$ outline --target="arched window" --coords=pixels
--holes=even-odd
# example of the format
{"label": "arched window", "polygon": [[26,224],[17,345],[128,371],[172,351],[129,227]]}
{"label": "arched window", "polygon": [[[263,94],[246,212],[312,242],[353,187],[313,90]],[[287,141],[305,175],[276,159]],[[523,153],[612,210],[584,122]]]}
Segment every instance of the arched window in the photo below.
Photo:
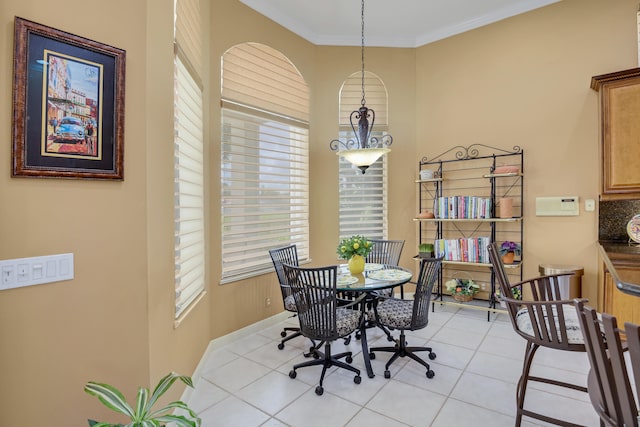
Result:
{"label": "arched window", "polygon": [[222,284],[263,273],[273,268],[267,249],[295,243],[300,261],[308,259],[309,250],[308,197],[308,142],[309,90],[307,84],[293,64],[280,52],[268,46],[256,43],[244,43],[230,48],[222,57],[221,194],[222,220]]}
{"label": "arched window", "polygon": [[[382,156],[363,173],[358,168],[339,156],[339,237],[344,238],[358,234],[371,238],[386,239],[388,234],[387,213],[387,177],[386,156]],[[340,93],[339,137],[344,141],[355,138],[349,119],[351,112],[358,109],[361,105],[362,95],[362,72],[356,72],[347,78],[343,84]],[[382,136],[388,129],[387,91],[381,79],[373,73],[365,72],[365,83],[366,105],[375,111],[375,124],[372,129],[372,136]]]}

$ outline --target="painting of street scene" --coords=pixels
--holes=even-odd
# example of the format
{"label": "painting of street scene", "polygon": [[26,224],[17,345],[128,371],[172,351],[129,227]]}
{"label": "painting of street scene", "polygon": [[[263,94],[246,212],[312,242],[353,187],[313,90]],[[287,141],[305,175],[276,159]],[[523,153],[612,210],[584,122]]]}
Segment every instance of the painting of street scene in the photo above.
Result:
{"label": "painting of street scene", "polygon": [[101,125],[102,65],[54,52],[45,50],[45,57],[43,61],[47,68],[46,83],[43,88],[46,92],[46,113],[43,118],[43,133],[42,156],[71,157],[100,160],[101,156]]}

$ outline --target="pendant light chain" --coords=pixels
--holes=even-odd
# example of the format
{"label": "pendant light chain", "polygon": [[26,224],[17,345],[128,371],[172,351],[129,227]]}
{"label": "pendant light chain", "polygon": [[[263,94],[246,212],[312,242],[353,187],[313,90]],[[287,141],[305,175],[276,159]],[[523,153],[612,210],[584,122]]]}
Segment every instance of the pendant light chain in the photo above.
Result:
{"label": "pendant light chain", "polygon": [[365,70],[364,47],[365,43],[364,38],[364,0],[362,0],[361,3],[361,87],[362,95],[361,106],[365,106],[366,102],[365,101]]}
{"label": "pendant light chain", "polygon": [[385,132],[382,136],[371,136],[371,130],[375,122],[375,114],[374,110],[366,107],[365,90],[365,57],[364,52],[365,46],[364,25],[364,6],[365,0],[361,0],[361,86],[362,96],[360,108],[351,112],[349,119],[354,137],[345,141],[338,139],[332,140],[329,145],[331,150],[360,169],[364,175],[368,167],[375,162],[382,156],[390,151],[389,147],[393,141],[393,137]]}

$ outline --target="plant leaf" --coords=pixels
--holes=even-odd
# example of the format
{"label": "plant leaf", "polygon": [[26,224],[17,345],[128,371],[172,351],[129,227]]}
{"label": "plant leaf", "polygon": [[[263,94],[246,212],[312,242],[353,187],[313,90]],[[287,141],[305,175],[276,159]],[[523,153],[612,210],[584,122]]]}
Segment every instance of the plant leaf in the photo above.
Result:
{"label": "plant leaf", "polygon": [[183,376],[174,372],[171,372],[161,379],[158,384],[153,391],[152,395],[148,402],[147,407],[145,412],[149,412],[151,408],[155,403],[158,399],[161,396],[170,388],[178,378],[188,386],[193,387],[193,384],[191,378],[187,376]]}
{"label": "plant leaf", "polygon": [[122,393],[117,389],[111,385],[93,382],[91,381],[85,385],[84,390],[89,394],[97,397],[104,405],[113,410],[126,415],[131,419],[134,415],[133,410],[126,400]]}
{"label": "plant leaf", "polygon": [[191,420],[183,416],[177,415],[167,415],[156,418],[156,420],[164,422],[171,422],[175,423],[179,427],[198,427],[202,424],[200,418],[196,417]]}
{"label": "plant leaf", "polygon": [[144,420],[147,413],[147,409],[146,407],[148,399],[149,392],[147,388],[140,387],[137,394],[136,403],[135,413],[136,417],[135,416],[136,421],[140,421]]}
{"label": "plant leaf", "polygon": [[[98,422],[94,420],[88,420],[89,424],[90,427],[114,427],[114,425],[115,424],[110,423]],[[115,426],[119,426],[120,425],[115,425]]]}
{"label": "plant leaf", "polygon": [[181,409],[187,411],[191,417],[197,418],[197,414],[183,401],[175,401],[170,403],[166,406],[151,413],[148,416],[153,419],[172,409]]}

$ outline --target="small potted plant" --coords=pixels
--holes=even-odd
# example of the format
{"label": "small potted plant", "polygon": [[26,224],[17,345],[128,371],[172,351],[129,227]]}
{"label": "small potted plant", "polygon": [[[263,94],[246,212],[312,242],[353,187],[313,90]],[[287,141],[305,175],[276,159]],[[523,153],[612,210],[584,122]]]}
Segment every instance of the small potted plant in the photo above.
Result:
{"label": "small potted plant", "polygon": [[[129,418],[131,422],[126,427],[165,426],[167,422],[178,427],[199,427],[201,423],[195,412],[188,407],[186,403],[179,401],[175,401],[160,409],[152,410],[152,408],[159,398],[179,379],[188,386],[193,387],[191,378],[172,372],[161,379],[149,396],[149,388],[138,388],[135,407],[127,403],[123,394],[116,388],[110,385],[91,381],[86,384],[84,388],[85,392],[96,397],[106,406],[116,412],[123,414]],[[115,424],[88,420],[89,426],[96,427],[125,427],[121,424]],[[184,411],[186,415],[178,415],[169,413],[175,409]]]}
{"label": "small potted plant", "polygon": [[419,258],[430,258],[434,257],[434,245],[431,243],[424,243],[419,245]]}
{"label": "small potted plant", "polygon": [[506,264],[513,264],[515,256],[521,256],[521,247],[519,243],[511,241],[504,241],[501,245],[499,250],[499,254],[501,255],[503,263]]}
{"label": "small potted plant", "polygon": [[369,255],[374,245],[365,237],[360,235],[355,235],[342,240],[337,247],[336,252],[339,258],[348,260],[349,270],[352,275],[363,273],[365,266],[365,258]]}
{"label": "small potted plant", "polygon": [[472,279],[466,279],[454,278],[445,282],[446,290],[451,293],[451,294],[456,301],[465,302],[471,301],[473,299],[474,295],[478,293],[480,288]]}

